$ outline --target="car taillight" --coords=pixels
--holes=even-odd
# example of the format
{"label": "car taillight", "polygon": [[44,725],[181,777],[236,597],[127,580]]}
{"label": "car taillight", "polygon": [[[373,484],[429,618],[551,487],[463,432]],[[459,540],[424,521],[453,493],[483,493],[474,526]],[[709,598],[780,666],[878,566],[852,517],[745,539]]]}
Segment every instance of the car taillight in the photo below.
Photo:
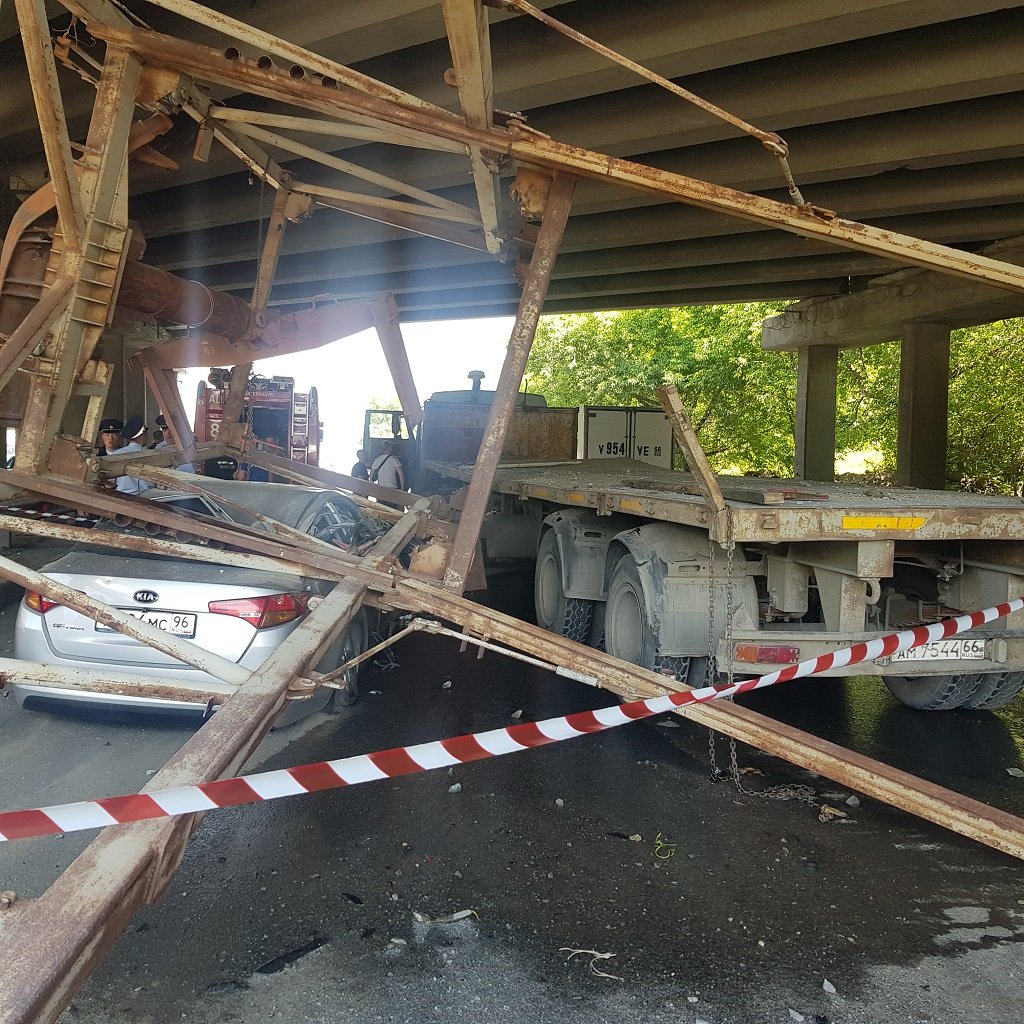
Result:
{"label": "car taillight", "polygon": [[307,595],[285,593],[273,595],[210,602],[208,608],[210,613],[228,615],[241,618],[253,625],[257,630],[280,625],[294,620],[302,616],[307,610]]}
{"label": "car taillight", "polygon": [[58,606],[59,602],[52,601],[39,593],[31,590],[26,590],[24,599],[26,606],[42,614],[53,608]]}

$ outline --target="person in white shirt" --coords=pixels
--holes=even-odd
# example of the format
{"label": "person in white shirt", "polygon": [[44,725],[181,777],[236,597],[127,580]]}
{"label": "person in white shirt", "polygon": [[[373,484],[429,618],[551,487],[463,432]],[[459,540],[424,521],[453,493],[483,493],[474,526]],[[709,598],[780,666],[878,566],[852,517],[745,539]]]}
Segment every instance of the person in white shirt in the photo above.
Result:
{"label": "person in white shirt", "polygon": [[[148,429],[141,416],[135,414],[127,422],[121,434],[123,445],[108,454],[112,455],[118,455],[144,451],[146,436]],[[123,475],[116,478],[116,490],[121,493],[132,494],[138,494],[155,486],[150,482],[134,476]]]}
{"label": "person in white shirt", "polygon": [[[400,460],[395,452],[393,443],[389,441],[382,446],[382,453],[373,461],[370,472],[370,482],[399,490],[405,490],[405,474]],[[381,502],[393,508],[403,508],[404,506],[388,502]]]}
{"label": "person in white shirt", "polygon": [[[161,431],[161,439],[151,447],[155,449],[160,449],[172,447],[172,443],[168,437],[168,428],[164,414],[159,414],[156,419],[156,423]],[[196,466],[192,463],[184,463],[171,467],[181,472],[190,473],[196,473]]]}

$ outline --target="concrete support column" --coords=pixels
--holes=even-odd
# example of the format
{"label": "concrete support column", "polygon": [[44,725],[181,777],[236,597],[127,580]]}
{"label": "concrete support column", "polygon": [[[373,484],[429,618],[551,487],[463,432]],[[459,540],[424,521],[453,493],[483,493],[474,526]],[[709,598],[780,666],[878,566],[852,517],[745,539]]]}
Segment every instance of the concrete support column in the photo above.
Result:
{"label": "concrete support column", "polygon": [[795,476],[803,480],[833,481],[835,477],[836,433],[836,394],[838,350],[835,346],[824,346],[801,347],[798,352],[798,381],[795,438]]}
{"label": "concrete support column", "polygon": [[948,430],[948,407],[950,327],[942,324],[906,324],[902,333],[896,480],[901,485],[944,490],[946,483],[946,465]]}

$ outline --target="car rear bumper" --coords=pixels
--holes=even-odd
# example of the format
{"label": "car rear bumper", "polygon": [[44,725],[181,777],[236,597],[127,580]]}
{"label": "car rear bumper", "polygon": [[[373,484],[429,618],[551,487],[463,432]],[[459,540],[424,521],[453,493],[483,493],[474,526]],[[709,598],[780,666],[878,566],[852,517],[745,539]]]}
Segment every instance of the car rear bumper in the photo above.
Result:
{"label": "car rear bumper", "polygon": [[[209,716],[217,706],[208,700],[195,702],[137,695],[101,693],[82,689],[69,689],[29,684],[13,684],[12,694],[19,706],[29,710],[58,710],[92,712],[105,711],[147,717],[187,718],[194,719],[198,725]],[[226,694],[221,701],[228,699]]]}

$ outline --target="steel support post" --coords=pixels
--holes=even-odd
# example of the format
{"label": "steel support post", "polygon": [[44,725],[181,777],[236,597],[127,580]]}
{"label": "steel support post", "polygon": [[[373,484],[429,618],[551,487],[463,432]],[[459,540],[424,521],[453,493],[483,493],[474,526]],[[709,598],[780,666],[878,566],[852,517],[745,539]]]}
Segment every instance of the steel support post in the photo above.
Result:
{"label": "steel support post", "polygon": [[[460,100],[467,122],[474,127],[489,129],[493,123],[493,82],[487,12],[481,0],[442,0],[442,7],[453,60]],[[501,207],[499,178],[495,170],[497,163],[492,156],[489,167],[486,152],[477,147],[470,147],[469,156],[487,250],[493,254],[500,251],[502,242],[499,233]]]}
{"label": "steel support post", "polygon": [[200,457],[196,449],[195,437],[191,429],[178,387],[176,370],[150,367],[143,358],[137,358],[148,385],[164,415],[170,429],[173,442],[182,455],[175,463],[196,463]]}
{"label": "steel support post", "polygon": [[400,325],[397,303],[391,294],[371,302],[372,316],[384,356],[390,371],[402,409],[408,422],[414,427],[422,421],[422,409],[413,377]]}
{"label": "steel support post", "polygon": [[[47,345],[45,354],[50,360],[50,373],[32,376],[23,426],[20,469],[39,475],[48,463],[52,441],[59,432],[79,372],[92,355],[111,313],[127,235],[127,159],[134,95],[140,69],[139,59],[119,47],[108,46],[103,70],[99,83],[84,155],[78,165],[78,192],[85,215],[82,252],[58,251],[56,237],[50,260],[61,258],[60,270],[75,280],[67,309],[55,322],[52,344]],[[66,236],[61,244],[68,247]]]}
{"label": "steel support post", "polygon": [[[267,234],[262,251],[258,256],[258,274],[250,304],[256,318],[262,315],[268,301],[283,241],[286,224],[286,211],[290,193],[283,188],[277,188]],[[244,424],[238,423],[243,411],[249,376],[252,370],[252,362],[234,365],[222,416],[220,439],[234,448],[241,449],[244,442]],[[265,188],[265,183],[260,182],[259,188]],[[290,436],[287,440],[289,451],[291,441]]]}
{"label": "steel support post", "polygon": [[44,0],[15,0],[16,9],[45,152],[66,247],[69,253],[81,254],[85,227],[82,202],[72,156]]}
{"label": "steel support post", "polygon": [[576,179],[570,175],[556,174],[551,184],[543,218],[504,362],[495,391],[483,437],[444,579],[444,589],[460,595],[463,591],[478,542],[483,519],[489,504],[492,486],[553,271],[562,237],[569,215]]}

